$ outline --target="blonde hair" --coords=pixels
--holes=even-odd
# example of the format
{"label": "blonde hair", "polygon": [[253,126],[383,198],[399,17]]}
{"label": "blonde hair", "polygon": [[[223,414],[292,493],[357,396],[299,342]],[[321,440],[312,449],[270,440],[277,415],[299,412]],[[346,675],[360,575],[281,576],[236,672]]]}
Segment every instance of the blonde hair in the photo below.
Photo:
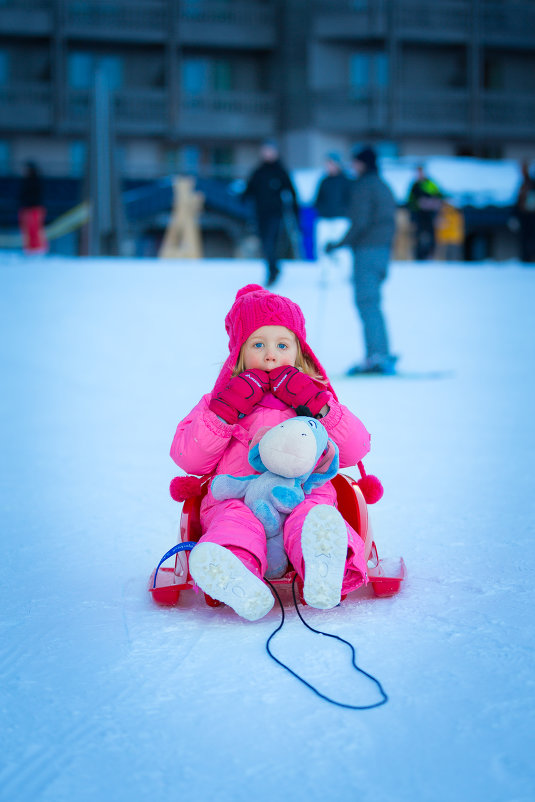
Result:
{"label": "blonde hair", "polygon": [[[299,370],[317,381],[327,384],[327,379],[319,373],[315,365],[309,357],[303,353],[300,343],[296,336],[297,354],[295,362],[295,367]],[[241,347],[239,355],[235,366],[232,372],[232,377],[236,376],[243,372],[246,368],[245,367],[244,343]]]}

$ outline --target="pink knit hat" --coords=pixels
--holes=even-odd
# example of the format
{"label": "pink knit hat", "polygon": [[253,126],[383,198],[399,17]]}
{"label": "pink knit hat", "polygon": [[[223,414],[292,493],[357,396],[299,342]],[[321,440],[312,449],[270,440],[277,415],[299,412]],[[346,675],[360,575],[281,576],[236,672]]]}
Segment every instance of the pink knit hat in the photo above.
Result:
{"label": "pink knit hat", "polygon": [[275,294],[256,284],[250,284],[240,289],[237,293],[235,301],[225,319],[225,327],[229,337],[229,356],[225,362],[214,387],[214,392],[219,392],[229,381],[239,356],[241,347],[253,332],[264,325],[278,325],[286,327],[296,335],[304,355],[308,357],[314,365],[319,375],[327,379],[327,388],[336,396],[328,380],[324,369],[306,341],[305,319],[299,306],[286,297]]}

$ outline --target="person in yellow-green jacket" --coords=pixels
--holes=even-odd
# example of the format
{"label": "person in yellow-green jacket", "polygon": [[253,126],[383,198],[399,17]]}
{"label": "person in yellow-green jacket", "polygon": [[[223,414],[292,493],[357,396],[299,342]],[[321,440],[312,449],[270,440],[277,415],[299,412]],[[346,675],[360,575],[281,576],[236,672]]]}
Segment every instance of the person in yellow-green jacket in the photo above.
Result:
{"label": "person in yellow-green jacket", "polygon": [[410,187],[407,204],[410,212],[414,227],[414,241],[415,251],[414,255],[416,260],[425,260],[433,257],[435,246],[435,220],[442,205],[443,194],[437,184],[426,175],[423,166],[417,166],[417,178]]}

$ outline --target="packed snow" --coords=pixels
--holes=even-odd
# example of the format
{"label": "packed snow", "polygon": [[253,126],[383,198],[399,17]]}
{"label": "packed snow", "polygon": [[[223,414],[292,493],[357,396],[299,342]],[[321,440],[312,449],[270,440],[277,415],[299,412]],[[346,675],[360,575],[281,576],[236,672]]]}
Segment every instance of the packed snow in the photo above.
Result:
{"label": "packed snow", "polygon": [[[228,608],[211,610],[200,595],[187,590],[176,609],[156,607],[147,590],[148,576],[162,554],[176,542],[180,508],[168,495],[168,484],[177,471],[168,455],[176,424],[212,385],[227,349],[223,320],[239,286],[264,279],[260,261],[193,261],[33,258],[0,255],[3,395],[0,704],[0,797],[7,802],[137,802],[186,799],[225,802],[290,799],[311,802],[340,799],[382,802],[531,802],[535,798],[534,511],[535,270],[516,264],[393,264],[384,294],[392,345],[405,376],[345,379],[344,370],[362,357],[362,339],[347,273],[309,263],[286,263],[277,290],[300,303],[306,315],[310,344],[330,373],[339,395],[372,432],[372,449],[365,466],[382,479],[386,495],[370,512],[380,557],[404,557],[409,572],[399,595],[382,600],[365,588],[329,612],[303,608],[311,625],[343,637],[356,645],[359,664],[381,681],[390,699],[382,708],[361,712],[335,707],[317,697],[267,657],[264,643],[281,619],[277,606],[256,624],[241,620]],[[271,644],[278,657],[329,696],[354,705],[378,701],[377,688],[352,670],[345,646],[306,631],[287,599],[285,626]]]}

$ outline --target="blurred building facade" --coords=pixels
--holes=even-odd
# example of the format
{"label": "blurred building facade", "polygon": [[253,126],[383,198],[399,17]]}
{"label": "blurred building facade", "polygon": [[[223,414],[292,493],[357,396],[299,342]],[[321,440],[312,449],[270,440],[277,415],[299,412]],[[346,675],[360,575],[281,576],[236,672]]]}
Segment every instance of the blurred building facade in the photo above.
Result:
{"label": "blurred building facade", "polygon": [[374,143],[383,155],[470,155],[495,158],[535,159],[535,2],[529,0],[112,0],[0,0],[0,174],[16,174],[27,159],[37,159],[46,175],[83,176],[86,164],[93,74],[96,67],[104,69],[113,92],[121,174],[125,178],[152,178],[180,170],[216,177],[242,177],[256,160],[258,143],[265,137],[278,137],[285,160],[294,169],[320,165],[326,150],[338,149],[346,155],[353,143]]}

